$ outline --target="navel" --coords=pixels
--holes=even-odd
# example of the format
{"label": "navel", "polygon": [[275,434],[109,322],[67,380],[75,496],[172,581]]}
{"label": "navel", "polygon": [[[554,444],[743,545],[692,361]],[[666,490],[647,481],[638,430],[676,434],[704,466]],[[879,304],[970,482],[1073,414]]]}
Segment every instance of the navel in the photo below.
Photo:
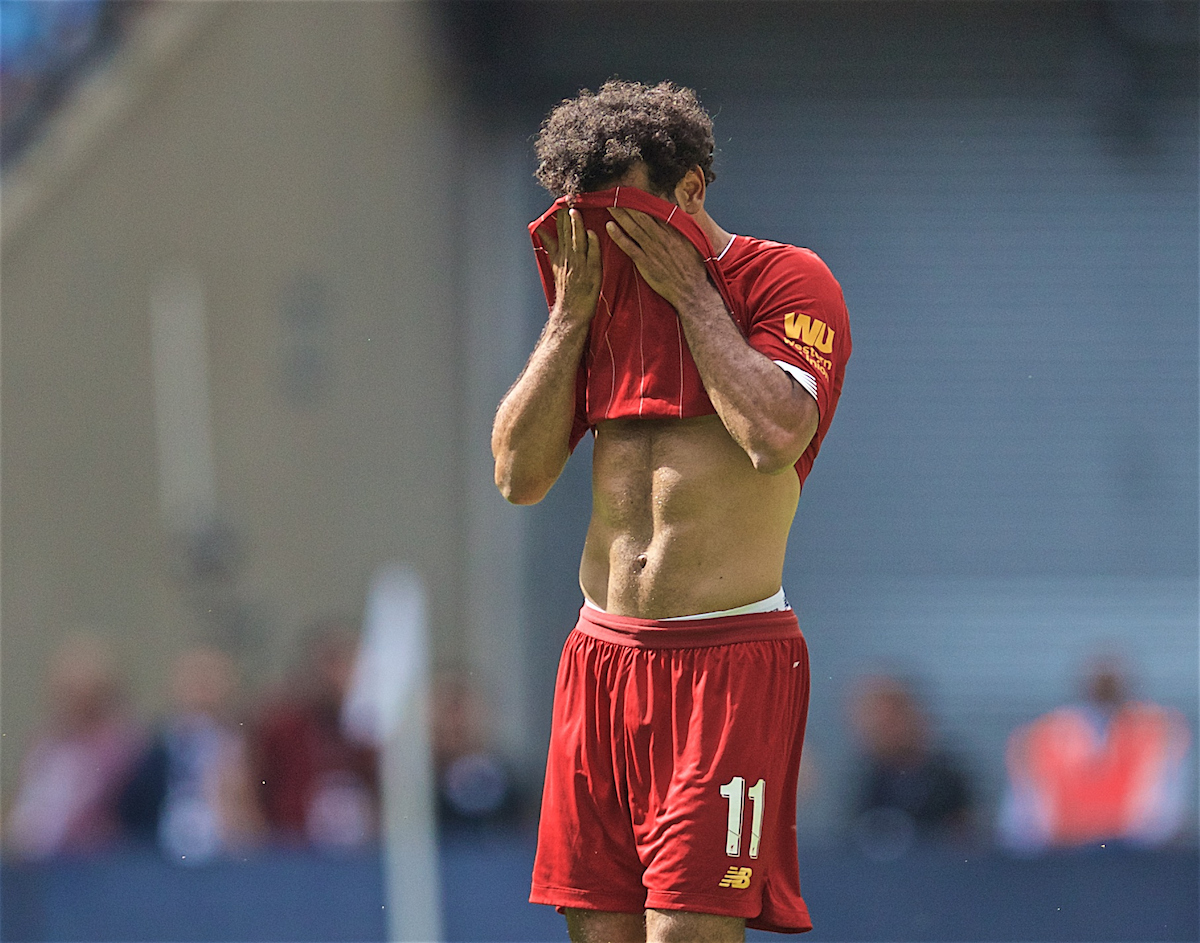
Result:
{"label": "navel", "polygon": [[635,561],[636,566],[640,570],[644,569],[648,563],[648,555],[645,553],[641,553],[636,556]]}

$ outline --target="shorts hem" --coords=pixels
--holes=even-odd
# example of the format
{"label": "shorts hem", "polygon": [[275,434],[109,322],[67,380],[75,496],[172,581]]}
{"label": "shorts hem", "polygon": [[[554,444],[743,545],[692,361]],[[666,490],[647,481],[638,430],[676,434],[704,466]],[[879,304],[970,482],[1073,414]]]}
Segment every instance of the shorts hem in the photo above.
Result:
{"label": "shorts hem", "polygon": [[533,885],[529,899],[530,903],[553,906],[560,912],[567,908],[572,908],[619,913],[640,914],[644,912],[646,906],[641,896],[634,902],[628,895],[615,895],[608,892],[599,892],[575,888],[544,885]]}
{"label": "shorts hem", "polygon": [[813,926],[807,914],[798,914],[791,919],[776,917],[768,919],[761,916],[761,911],[750,915],[740,912],[735,902],[692,895],[675,895],[670,892],[648,892],[644,900],[632,903],[628,897],[618,897],[607,893],[574,888],[543,885],[535,885],[531,890],[529,901],[534,904],[552,906],[561,913],[567,908],[617,913],[642,914],[646,909],[681,910],[697,913],[745,918],[747,928],[787,934],[797,934],[811,931]]}
{"label": "shorts hem", "polygon": [[[802,933],[812,930],[811,920],[805,912],[799,912],[789,919],[785,916],[776,914],[769,918],[762,915],[761,903],[756,901],[740,902],[726,898],[671,892],[651,892],[647,894],[647,908],[666,910],[682,910],[690,912],[742,918],[746,920],[747,928],[783,933]],[[748,906],[755,909],[750,913],[746,912]]]}

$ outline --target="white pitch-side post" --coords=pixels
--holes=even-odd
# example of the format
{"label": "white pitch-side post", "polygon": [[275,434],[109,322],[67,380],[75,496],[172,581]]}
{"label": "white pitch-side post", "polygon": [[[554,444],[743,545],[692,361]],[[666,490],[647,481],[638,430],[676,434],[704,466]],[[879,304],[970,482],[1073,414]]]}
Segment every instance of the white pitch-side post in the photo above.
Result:
{"label": "white pitch-side post", "polygon": [[203,286],[195,270],[177,265],[157,277],[151,296],[151,340],[160,505],[166,525],[173,534],[193,538],[216,521],[216,494],[211,430],[206,312]]}
{"label": "white pitch-side post", "polygon": [[365,612],[362,640],[351,690],[345,706],[345,723],[355,734],[379,745],[383,808],[383,843],[388,939],[397,943],[436,943],[442,939],[441,887],[435,826],[434,790],[429,723],[430,662],[425,594],[419,576],[409,568],[392,564],[379,570],[373,580]]}

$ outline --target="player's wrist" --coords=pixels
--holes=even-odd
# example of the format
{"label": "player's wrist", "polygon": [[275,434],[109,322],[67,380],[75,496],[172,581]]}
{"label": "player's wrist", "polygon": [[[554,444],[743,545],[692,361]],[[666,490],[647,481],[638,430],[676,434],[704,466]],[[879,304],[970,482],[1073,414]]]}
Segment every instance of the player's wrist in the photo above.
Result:
{"label": "player's wrist", "polygon": [[729,313],[723,299],[711,281],[706,280],[691,286],[679,293],[676,299],[667,299],[685,321],[701,321],[717,317],[728,317]]}
{"label": "player's wrist", "polygon": [[586,331],[589,327],[596,310],[596,299],[575,301],[570,299],[566,299],[555,304],[551,310],[549,320],[552,327],[558,330],[566,332]]}

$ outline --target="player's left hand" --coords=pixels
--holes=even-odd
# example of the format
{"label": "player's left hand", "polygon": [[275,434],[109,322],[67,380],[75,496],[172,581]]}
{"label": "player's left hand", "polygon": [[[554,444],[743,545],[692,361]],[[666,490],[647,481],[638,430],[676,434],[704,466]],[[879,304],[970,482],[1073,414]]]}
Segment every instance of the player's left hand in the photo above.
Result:
{"label": "player's left hand", "polygon": [[632,261],[649,286],[679,311],[690,303],[696,292],[710,289],[707,270],[698,251],[684,235],[669,225],[646,213],[621,207],[609,207],[613,220],[606,224],[606,230],[614,242]]}

